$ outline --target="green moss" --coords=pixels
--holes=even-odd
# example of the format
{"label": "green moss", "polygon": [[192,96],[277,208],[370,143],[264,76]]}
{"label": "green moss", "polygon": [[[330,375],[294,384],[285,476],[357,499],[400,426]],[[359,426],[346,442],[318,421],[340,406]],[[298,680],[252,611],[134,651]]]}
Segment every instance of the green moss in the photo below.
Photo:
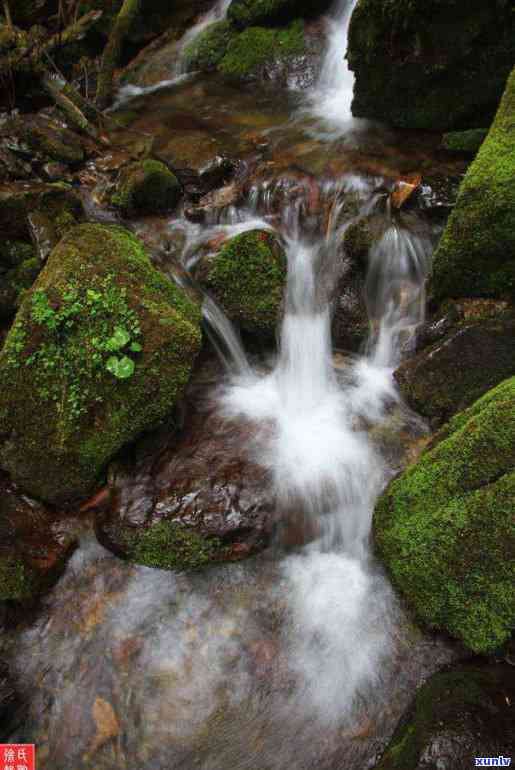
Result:
{"label": "green moss", "polygon": [[117,186],[116,192],[112,198],[112,203],[122,209],[129,214],[135,211],[158,212],[170,210],[176,206],[181,194],[181,187],[176,177],[162,162],[151,159],[133,163],[122,170]]}
{"label": "green moss", "polygon": [[27,569],[24,563],[19,557],[11,555],[8,556],[0,554],[0,601],[11,600],[21,600],[29,598],[33,595],[37,588],[37,586],[34,575],[31,571]]}
{"label": "green moss", "polygon": [[355,116],[379,119],[401,127],[446,131],[490,124],[515,56],[515,38],[514,17],[509,0],[494,0],[485,4],[483,0],[470,0],[466,7],[455,0],[360,0],[355,7],[350,24],[348,58],[356,77],[352,109]]}
{"label": "green moss", "polygon": [[380,762],[375,766],[375,770],[408,770],[420,766],[421,756],[434,756],[429,747],[440,746],[439,737],[443,733],[460,738],[454,742],[450,757],[454,767],[461,766],[461,757],[467,764],[474,755],[496,755],[500,753],[510,730],[512,717],[509,706],[513,689],[513,678],[508,666],[481,666],[477,664],[463,665],[452,670],[440,672],[431,677],[417,692],[413,703],[399,724]]}
{"label": "green moss", "polygon": [[444,134],[442,141],[442,147],[448,151],[462,153],[467,155],[474,156],[481,146],[488,133],[488,129],[471,129],[466,131],[452,132]]}
{"label": "green moss", "polygon": [[[200,343],[200,311],[181,290],[153,268],[141,242],[123,228],[98,225],[84,225],[73,228],[57,245],[33,288],[27,292],[0,356],[0,403],[1,431],[0,462],[18,483],[36,497],[53,502],[68,502],[87,493],[105,464],[125,444],[169,414],[186,383]],[[108,363],[112,357],[132,362],[130,367],[122,367],[120,380]],[[171,322],[166,326],[159,322],[165,317]]]}
{"label": "green moss", "polygon": [[224,21],[220,21],[210,25],[196,38],[186,47],[183,54],[185,66],[189,70],[198,70],[207,71],[215,69],[225,54],[229,43],[236,33],[230,22]]}
{"label": "green moss", "polygon": [[275,330],[282,300],[286,274],[286,260],[281,246],[274,234],[264,231],[254,230],[239,235],[231,239],[212,260],[205,279],[206,286],[215,296],[231,319],[238,322],[243,329],[251,333],[272,335]]}
{"label": "green moss", "polygon": [[331,4],[330,0],[233,0],[228,11],[228,17],[231,22],[240,29],[251,26],[267,26],[287,23],[295,18],[309,16],[315,14],[322,14]]}
{"label": "green moss", "polygon": [[196,569],[206,565],[215,560],[216,554],[221,549],[220,541],[216,538],[207,538],[203,537],[192,530],[172,522],[163,521],[152,526],[135,538],[133,546],[130,550],[130,559],[136,563],[151,567],[165,569]]}
{"label": "green moss", "polygon": [[301,54],[305,49],[305,45],[302,21],[297,20],[286,29],[274,30],[257,27],[250,27],[229,42],[226,52],[218,67],[220,72],[228,76],[239,78],[257,74],[260,67],[277,59]]}
{"label": "green moss", "polygon": [[451,297],[472,296],[515,297],[515,167],[515,69],[509,79],[495,120],[475,160],[471,165],[460,188],[457,201],[434,257],[432,287],[436,299],[441,300]]}
{"label": "green moss", "polygon": [[378,502],[374,517],[374,530],[377,549],[388,568],[395,584],[404,594],[419,616],[432,627],[444,629],[461,640],[474,652],[490,652],[508,640],[515,621],[515,599],[512,591],[515,578],[513,556],[515,545],[515,524],[513,520],[513,503],[515,496],[515,377],[502,383],[450,422],[416,464],[391,483]]}

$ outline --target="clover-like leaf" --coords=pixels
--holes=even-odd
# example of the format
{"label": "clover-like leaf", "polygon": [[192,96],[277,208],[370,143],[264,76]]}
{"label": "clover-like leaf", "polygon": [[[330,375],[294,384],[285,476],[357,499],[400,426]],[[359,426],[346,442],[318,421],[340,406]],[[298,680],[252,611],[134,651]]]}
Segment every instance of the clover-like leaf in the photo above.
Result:
{"label": "clover-like leaf", "polygon": [[130,339],[130,335],[124,327],[116,326],[113,335],[109,338],[106,345],[107,349],[114,352],[120,350],[128,343]]}
{"label": "clover-like leaf", "polygon": [[125,356],[120,359],[115,356],[111,356],[106,363],[106,369],[119,379],[127,379],[134,373],[135,367],[134,361],[127,356]]}

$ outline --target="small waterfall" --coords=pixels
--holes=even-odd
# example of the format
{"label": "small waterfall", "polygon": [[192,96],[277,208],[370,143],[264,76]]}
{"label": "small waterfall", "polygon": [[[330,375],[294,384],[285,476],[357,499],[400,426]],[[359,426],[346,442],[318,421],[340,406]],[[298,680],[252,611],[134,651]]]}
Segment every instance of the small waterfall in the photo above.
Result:
{"label": "small waterfall", "polygon": [[180,41],[177,61],[176,76],[186,73],[184,58],[184,52],[187,46],[202,32],[210,25],[215,22],[224,20],[232,0],[217,0],[211,10],[196,23],[192,28],[187,31]]}
{"label": "small waterfall", "polygon": [[346,57],[350,20],[357,0],[337,0],[336,5],[328,22],[329,26],[327,48],[319,80],[308,96],[308,112],[319,119],[328,133],[340,135],[349,129],[355,121],[352,116],[351,109],[353,95],[354,77],[348,66]]}

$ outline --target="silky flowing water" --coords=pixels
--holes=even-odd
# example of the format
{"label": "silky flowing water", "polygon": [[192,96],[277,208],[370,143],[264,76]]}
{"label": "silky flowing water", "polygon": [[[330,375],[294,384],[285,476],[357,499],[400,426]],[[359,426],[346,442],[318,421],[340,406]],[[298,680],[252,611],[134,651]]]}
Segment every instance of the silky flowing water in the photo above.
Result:
{"label": "silky flowing water", "polygon": [[[390,179],[410,166],[438,167],[432,139],[389,131],[350,120],[352,78],[344,62],[346,31],[352,3],[342,3],[329,23],[328,50],[317,87],[302,95],[240,92],[211,78],[196,79],[132,99],[133,127],[155,133],[158,147],[179,146],[177,123],[187,137],[187,115],[198,136],[191,154],[202,155],[204,143],[213,138],[210,153],[229,145],[258,170],[243,202],[224,208],[204,224],[192,224],[183,215],[138,223],[139,231],[168,246],[170,261],[161,256],[161,266],[175,276],[180,262],[183,279],[213,236],[260,227],[274,229],[286,242],[288,277],[277,353],[260,360],[248,357],[236,331],[211,297],[203,299],[205,324],[224,365],[205,388],[222,419],[248,424],[248,454],[267,470],[284,521],[275,547],[245,562],[214,567],[189,575],[127,565],[99,546],[85,524],[83,539],[61,580],[32,615],[19,623],[10,636],[11,661],[27,706],[9,740],[37,743],[40,770],[143,768],[147,770],[362,770],[373,766],[419,684],[455,655],[449,642],[419,631],[401,606],[371,549],[371,519],[376,496],[403,463],[402,452],[393,459],[381,437],[393,442],[423,436],[426,428],[401,402],[391,375],[425,313],[423,287],[438,229],[419,219],[393,216],[386,201]],[[346,214],[345,202],[352,195],[361,213],[382,211],[385,232],[371,253],[366,290],[371,332],[362,355],[333,356],[329,307],[342,235],[356,215]],[[305,545],[287,549],[289,526],[307,533]],[[317,179],[317,206],[313,207],[313,179]]]}

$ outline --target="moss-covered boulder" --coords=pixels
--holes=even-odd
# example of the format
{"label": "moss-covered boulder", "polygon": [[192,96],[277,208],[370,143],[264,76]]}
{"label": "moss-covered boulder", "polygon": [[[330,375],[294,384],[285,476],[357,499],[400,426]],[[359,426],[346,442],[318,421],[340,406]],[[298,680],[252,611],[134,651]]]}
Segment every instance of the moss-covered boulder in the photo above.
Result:
{"label": "moss-covered boulder", "polygon": [[445,130],[480,127],[490,124],[515,57],[515,20],[510,0],[474,0],[464,3],[453,0],[359,0],[352,15],[349,33],[348,59],[356,78],[352,109],[355,116],[379,119],[400,127]]}
{"label": "moss-covered boulder", "polygon": [[435,297],[438,301],[449,297],[470,296],[515,297],[515,69],[509,79],[495,120],[476,158],[470,167],[460,188],[457,201],[434,257],[433,267],[432,288]]}
{"label": "moss-covered boulder", "polygon": [[146,213],[161,212],[172,210],[178,202],[182,193],[181,185],[173,172],[162,162],[150,159],[129,164],[121,171],[116,190],[112,198],[113,204],[122,209],[124,213],[129,214],[139,211]]}
{"label": "moss-covered boulder", "polygon": [[161,421],[173,408],[186,383],[200,345],[199,310],[180,289],[153,268],[141,242],[123,228],[83,224],[69,231],[52,253],[35,286],[26,294],[0,355],[0,464],[24,489],[37,498],[54,503],[67,504],[87,494],[110,458],[125,444]]}
{"label": "moss-covered boulder", "polygon": [[413,702],[398,726],[380,762],[375,766],[375,770],[427,770],[435,768],[467,768],[472,766],[473,757],[511,757],[515,748],[513,729],[513,701],[515,697],[515,670],[507,664],[482,664],[478,662],[470,662],[435,674],[419,689]]}
{"label": "moss-covered boulder", "polygon": [[469,405],[487,391],[506,378],[515,374],[515,320],[509,318],[488,320],[472,323],[463,321],[458,317],[451,329],[444,337],[403,362],[395,372],[395,378],[405,399],[413,409],[430,420],[433,427],[438,426]]}
{"label": "moss-covered boulder", "polygon": [[238,324],[246,332],[257,335],[272,336],[275,332],[283,297],[283,291],[286,279],[286,259],[283,247],[277,236],[270,232],[261,230],[253,230],[238,235],[226,242],[218,252],[202,260],[198,270],[198,279],[213,295],[221,305],[230,319]]}
{"label": "moss-covered boulder", "polygon": [[29,243],[4,241],[0,246],[0,319],[4,320],[10,318],[16,311],[24,291],[30,288],[36,279],[41,269],[41,264],[32,247]]}
{"label": "moss-covered boulder", "polygon": [[464,131],[449,132],[444,134],[442,141],[442,148],[453,153],[457,153],[468,156],[475,156],[480,148],[488,133],[488,129],[471,129]]}
{"label": "moss-covered boulder", "polygon": [[444,630],[458,638],[473,651],[482,653],[494,651],[508,641],[515,624],[515,561],[515,522],[513,516],[515,496],[515,376],[500,384],[447,424],[416,463],[391,482],[379,500],[374,513],[374,533],[377,552],[385,564],[394,583],[420,618],[431,627]]}
{"label": "moss-covered boulder", "polygon": [[226,52],[230,41],[237,35],[237,32],[230,22],[225,20],[212,23],[204,30],[189,44],[188,44],[183,52],[183,60],[185,68],[189,71],[194,70],[208,71],[216,69]]}
{"label": "moss-covered boulder", "polygon": [[331,5],[331,0],[283,0],[232,0],[228,10],[228,18],[236,27],[241,28],[252,26],[273,26],[285,24],[296,18],[306,18],[324,13]]}
{"label": "moss-covered boulder", "polygon": [[305,44],[302,20],[297,20],[288,27],[279,29],[269,29],[261,27],[249,27],[229,41],[226,52],[218,65],[218,69],[222,74],[234,78],[254,78],[261,77],[264,68],[271,65],[276,65],[280,61],[302,54],[305,50]]}

